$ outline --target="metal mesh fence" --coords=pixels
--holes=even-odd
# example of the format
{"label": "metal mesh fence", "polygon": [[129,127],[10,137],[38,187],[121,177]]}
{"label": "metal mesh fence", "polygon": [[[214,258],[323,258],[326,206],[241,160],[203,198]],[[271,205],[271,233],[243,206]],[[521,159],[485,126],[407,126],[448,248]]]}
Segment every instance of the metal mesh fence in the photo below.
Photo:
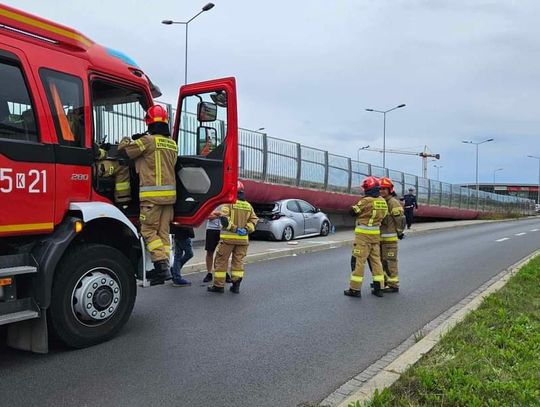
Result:
{"label": "metal mesh fence", "polygon": [[[534,202],[523,198],[499,195],[480,191],[477,198],[477,190],[427,179],[413,175],[353,160],[348,157],[332,154],[326,151],[286,140],[270,137],[262,132],[239,128],[239,173],[241,178],[286,185],[358,195],[363,194],[360,186],[363,178],[372,175],[377,177],[388,176],[393,180],[397,196],[403,196],[411,188],[415,191],[420,204],[486,211],[491,212],[533,214],[534,210]],[[102,106],[94,109],[94,118],[97,136],[106,136],[109,142],[118,142],[122,136],[143,132],[145,128],[143,120],[144,112],[138,104],[131,103],[123,105],[115,105],[113,109],[107,110]],[[194,114],[187,113],[182,116],[179,140],[179,155],[197,155],[197,133],[198,123]],[[226,133],[226,123],[219,120],[209,125],[216,129],[222,141]],[[166,105],[172,117],[174,110],[171,105]]]}

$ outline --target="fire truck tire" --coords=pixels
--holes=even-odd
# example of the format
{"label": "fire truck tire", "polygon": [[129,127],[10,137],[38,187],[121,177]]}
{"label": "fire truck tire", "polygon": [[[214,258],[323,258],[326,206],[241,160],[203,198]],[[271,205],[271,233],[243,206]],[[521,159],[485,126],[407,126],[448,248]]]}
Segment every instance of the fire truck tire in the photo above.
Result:
{"label": "fire truck tire", "polygon": [[69,347],[82,348],[94,345],[105,341],[111,338],[119,331],[129,318],[133,309],[136,296],[136,282],[133,267],[124,255],[118,250],[109,246],[97,244],[85,244],[72,249],[62,260],[55,274],[52,289],[52,298],[49,310],[49,319],[52,330],[56,338]]}

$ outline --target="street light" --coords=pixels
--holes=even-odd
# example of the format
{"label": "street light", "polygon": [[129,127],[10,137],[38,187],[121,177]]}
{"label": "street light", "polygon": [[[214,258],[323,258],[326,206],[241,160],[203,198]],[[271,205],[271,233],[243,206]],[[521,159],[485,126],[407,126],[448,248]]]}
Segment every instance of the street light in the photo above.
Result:
{"label": "street light", "polygon": [[493,183],[495,186],[496,178],[496,172],[501,171],[504,169],[502,168],[497,168],[499,169],[495,169],[493,172]]}
{"label": "street light", "polygon": [[538,185],[538,189],[537,204],[540,204],[540,157],[536,156],[529,155],[526,157],[539,160],[539,172]]}
{"label": "street light", "polygon": [[370,145],[366,145],[366,146],[358,148],[357,153],[357,162],[359,162],[359,154],[360,150],[364,150],[370,147]]}
{"label": "street light", "polygon": [[481,144],[493,141],[495,139],[491,138],[487,139],[480,142],[466,141],[462,141],[462,143],[468,144],[472,144],[476,146],[476,198],[476,209],[478,209],[479,196],[479,192],[478,171],[478,150],[479,152],[478,146]]}
{"label": "street light", "polygon": [[406,104],[401,104],[393,108],[383,111],[369,108],[365,109],[365,110],[369,112],[373,112],[382,113],[383,115],[383,168],[385,168],[385,156],[386,152],[385,143],[385,130],[386,114],[389,112],[406,106]]}
{"label": "street light", "polygon": [[188,56],[188,24],[201,14],[212,9],[215,5],[212,3],[208,3],[201,9],[202,10],[186,22],[181,22],[170,20],[163,20],[162,23],[166,25],[179,24],[185,25],[185,84],[187,84],[187,78]]}
{"label": "street light", "polygon": [[432,166],[435,167],[437,170],[437,181],[439,181],[439,172],[440,168],[442,168],[445,166],[437,165],[436,164]]}

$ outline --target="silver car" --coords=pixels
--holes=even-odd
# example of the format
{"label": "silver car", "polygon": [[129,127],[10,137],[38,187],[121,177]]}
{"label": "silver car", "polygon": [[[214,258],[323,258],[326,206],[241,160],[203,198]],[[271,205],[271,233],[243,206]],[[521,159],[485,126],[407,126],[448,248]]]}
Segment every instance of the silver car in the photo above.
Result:
{"label": "silver car", "polygon": [[268,237],[274,240],[283,240],[288,241],[295,238],[320,235],[325,236],[329,235],[331,224],[327,215],[303,200],[297,199],[286,199],[268,204],[253,204],[254,210],[259,218],[254,235],[256,237]]}

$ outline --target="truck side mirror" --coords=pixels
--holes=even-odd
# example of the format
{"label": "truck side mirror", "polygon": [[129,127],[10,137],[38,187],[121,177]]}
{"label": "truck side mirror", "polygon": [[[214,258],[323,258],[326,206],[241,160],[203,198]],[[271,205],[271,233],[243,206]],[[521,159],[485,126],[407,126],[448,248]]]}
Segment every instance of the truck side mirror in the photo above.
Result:
{"label": "truck side mirror", "polygon": [[214,122],[217,118],[217,105],[213,103],[207,102],[199,102],[197,106],[197,120],[200,122]]}

